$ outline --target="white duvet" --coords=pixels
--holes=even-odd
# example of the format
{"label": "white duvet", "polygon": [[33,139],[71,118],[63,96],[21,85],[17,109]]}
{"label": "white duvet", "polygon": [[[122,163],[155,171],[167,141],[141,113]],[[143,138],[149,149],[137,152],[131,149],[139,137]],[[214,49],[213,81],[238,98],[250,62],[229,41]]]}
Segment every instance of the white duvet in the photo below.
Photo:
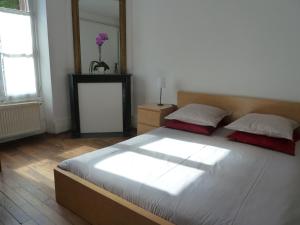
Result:
{"label": "white duvet", "polygon": [[297,146],[297,156],[295,157],[240,143],[230,142],[225,138],[229,131],[221,129],[210,137],[164,128],[160,128],[151,132],[118,144],[62,162],[59,167],[75,174],[131,202],[177,225],[300,225],[300,145]]}

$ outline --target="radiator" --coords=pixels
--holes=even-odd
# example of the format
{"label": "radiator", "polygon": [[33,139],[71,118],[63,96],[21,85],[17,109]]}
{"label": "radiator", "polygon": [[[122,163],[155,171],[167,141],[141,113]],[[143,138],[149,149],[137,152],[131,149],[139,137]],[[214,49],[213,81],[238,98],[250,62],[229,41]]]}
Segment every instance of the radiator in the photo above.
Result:
{"label": "radiator", "polygon": [[0,139],[4,139],[32,134],[38,132],[42,129],[41,126],[41,118],[40,103],[36,102],[31,102],[29,103],[23,103],[3,105],[0,106]]}

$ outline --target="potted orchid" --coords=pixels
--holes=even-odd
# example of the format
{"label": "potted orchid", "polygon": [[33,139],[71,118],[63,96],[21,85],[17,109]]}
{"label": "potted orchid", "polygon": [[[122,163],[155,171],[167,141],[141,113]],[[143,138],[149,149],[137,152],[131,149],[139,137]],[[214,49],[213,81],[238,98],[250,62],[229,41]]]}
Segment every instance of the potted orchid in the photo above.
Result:
{"label": "potted orchid", "polygon": [[96,72],[102,71],[104,72],[110,69],[108,65],[103,61],[102,62],[101,49],[103,44],[108,40],[108,36],[107,33],[99,33],[97,37],[96,38],[96,43],[98,47],[99,55],[99,61],[93,61],[90,63],[89,72],[92,74]]}

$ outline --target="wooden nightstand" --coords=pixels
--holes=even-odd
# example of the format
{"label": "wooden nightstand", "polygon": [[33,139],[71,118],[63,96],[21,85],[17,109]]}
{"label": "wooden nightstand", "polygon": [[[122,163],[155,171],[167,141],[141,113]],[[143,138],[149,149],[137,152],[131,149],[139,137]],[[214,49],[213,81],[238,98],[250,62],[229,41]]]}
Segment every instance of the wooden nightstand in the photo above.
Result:
{"label": "wooden nightstand", "polygon": [[163,126],[165,122],[164,117],[175,111],[177,107],[173,105],[167,105],[159,106],[156,104],[148,104],[146,105],[142,105],[138,106],[138,126],[137,130],[138,134],[141,134],[146,133],[152,130],[153,129]]}

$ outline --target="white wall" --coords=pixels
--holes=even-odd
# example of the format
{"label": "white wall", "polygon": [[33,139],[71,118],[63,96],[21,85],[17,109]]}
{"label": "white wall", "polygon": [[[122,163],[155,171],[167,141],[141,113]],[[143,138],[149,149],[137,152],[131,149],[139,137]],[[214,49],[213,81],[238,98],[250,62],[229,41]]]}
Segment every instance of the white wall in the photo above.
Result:
{"label": "white wall", "polygon": [[[195,91],[261,97],[300,101],[300,41],[300,2],[296,0],[198,0],[127,0],[127,22],[128,66],[129,70],[134,76],[133,97],[134,95],[134,110],[137,104],[158,101],[158,92],[154,77],[162,75],[167,78],[168,86],[165,91],[164,102],[176,103],[176,91],[181,89]],[[51,132],[61,132],[70,128],[70,118],[67,74],[74,71],[71,14],[71,0],[46,0],[47,21],[49,41],[50,70],[51,76],[47,82],[51,82],[47,88],[53,92],[47,97],[49,103],[50,120],[54,123],[51,127]]]}
{"label": "white wall", "polygon": [[53,133],[59,133],[70,129],[70,122],[71,118],[70,113],[69,88],[67,74],[74,73],[73,46],[72,21],[71,10],[71,0],[46,0],[47,22],[48,30],[49,46],[50,66],[52,87],[52,94],[49,89],[47,94],[52,95],[52,102],[51,108],[52,112],[51,119],[52,125],[47,131]]}
{"label": "white wall", "polygon": [[104,24],[112,26],[119,26],[119,18],[115,17],[108,17],[98,14],[94,14],[90,12],[88,12],[80,8],[80,6],[79,5],[79,10],[80,18],[89,19],[87,20],[102,22]]}
{"label": "white wall", "polygon": [[183,90],[270,98],[287,100],[300,101],[300,25],[300,1],[294,0],[197,0],[128,0],[127,5],[128,64],[129,70],[134,76],[134,105],[149,102],[158,102],[158,93],[154,77],[162,75],[167,78],[167,87],[164,98],[164,102],[176,103],[176,90]]}
{"label": "white wall", "polygon": [[44,100],[43,107],[45,112],[46,126],[46,131],[50,133],[58,133],[66,131],[70,129],[70,122],[71,118],[70,114],[69,87],[67,80],[67,74],[74,73],[73,46],[72,21],[71,12],[71,0],[34,0],[33,5],[34,13],[37,19],[37,31],[39,51],[39,61],[42,92],[43,102]]}
{"label": "white wall", "polygon": [[33,11],[36,16],[36,22],[37,38],[39,53],[39,71],[41,86],[41,93],[43,100],[42,108],[43,108],[46,125],[45,130],[50,131],[54,130],[53,115],[53,107],[52,84],[51,74],[50,61],[50,57],[49,48],[48,33],[47,16],[46,0],[35,0],[33,6]]}

